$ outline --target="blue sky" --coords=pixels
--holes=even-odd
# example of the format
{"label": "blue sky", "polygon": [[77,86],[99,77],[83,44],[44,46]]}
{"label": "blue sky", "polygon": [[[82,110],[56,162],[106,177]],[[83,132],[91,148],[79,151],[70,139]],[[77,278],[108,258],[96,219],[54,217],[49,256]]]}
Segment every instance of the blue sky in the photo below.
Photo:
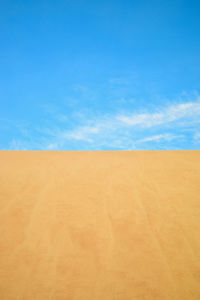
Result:
{"label": "blue sky", "polygon": [[91,0],[34,0],[5,0],[0,3],[0,150],[7,150],[152,150],[200,149],[200,1],[188,0],[165,1],[103,0],[99,1]]}

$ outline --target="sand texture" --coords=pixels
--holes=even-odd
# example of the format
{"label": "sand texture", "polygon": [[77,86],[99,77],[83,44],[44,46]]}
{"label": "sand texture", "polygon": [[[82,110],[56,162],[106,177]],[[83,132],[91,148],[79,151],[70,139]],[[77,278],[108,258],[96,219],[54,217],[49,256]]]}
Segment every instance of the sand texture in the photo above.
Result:
{"label": "sand texture", "polygon": [[200,300],[200,151],[141,151],[53,152],[0,151],[0,300],[167,300]]}

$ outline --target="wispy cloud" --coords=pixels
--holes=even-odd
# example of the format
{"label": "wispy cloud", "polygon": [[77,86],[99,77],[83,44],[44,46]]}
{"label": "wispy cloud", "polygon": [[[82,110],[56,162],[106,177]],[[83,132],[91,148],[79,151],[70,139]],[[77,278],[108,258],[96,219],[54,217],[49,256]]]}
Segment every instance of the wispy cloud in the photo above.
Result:
{"label": "wispy cloud", "polygon": [[155,142],[159,142],[160,140],[164,140],[169,141],[173,140],[173,139],[181,137],[182,136],[171,135],[173,134],[165,133],[167,134],[162,134],[150,136],[139,140],[136,142],[139,143],[153,142],[151,141]]}
{"label": "wispy cloud", "polygon": [[8,150],[28,150],[23,141],[16,139],[12,139],[12,142],[11,140],[9,148]]}
{"label": "wispy cloud", "polygon": [[200,132],[195,132],[194,134],[194,138],[195,142],[200,142]]}
{"label": "wispy cloud", "polygon": [[[199,96],[195,101],[191,101],[175,104],[160,108],[155,111],[147,111],[144,113],[137,112],[133,113],[128,112],[114,115],[103,115],[97,119],[89,119],[89,121],[85,115],[85,120],[82,125],[75,126],[69,130],[61,129],[56,134],[56,145],[69,145],[70,142],[75,142],[80,143],[80,148],[83,146],[93,149],[109,148],[128,149],[136,149],[140,145],[148,143],[149,144],[155,143],[161,141],[168,143],[175,139],[178,140],[183,138],[184,134],[181,129],[185,129],[192,124],[199,124],[200,114],[200,105]],[[179,132],[175,131],[179,128]]]}
{"label": "wispy cloud", "polygon": [[48,144],[46,147],[46,150],[59,150],[59,146],[58,143],[50,143],[52,144]]}
{"label": "wispy cloud", "polygon": [[[96,126],[84,126],[76,129],[72,131],[66,132],[64,132],[60,133],[60,138],[65,139],[69,139],[79,140],[83,141],[92,142],[92,137],[94,135],[99,133],[100,129],[100,128],[97,123]],[[91,138],[89,138],[90,136]]]}
{"label": "wispy cloud", "polygon": [[[200,138],[199,134],[200,130],[200,99],[198,95],[196,99],[175,103],[149,111],[125,111],[114,114],[106,114],[91,118],[87,114],[78,119],[71,122],[67,129],[67,122],[52,128],[41,128],[42,138],[36,142],[38,148],[45,150],[86,150],[119,149],[123,150],[140,149],[147,149],[163,148],[161,149],[179,148],[180,143],[189,139],[197,142]],[[22,145],[26,145],[26,148],[30,148],[27,143],[12,141],[12,148],[22,148]],[[64,112],[61,113],[64,117]]]}
{"label": "wispy cloud", "polygon": [[183,103],[175,105],[172,105],[163,109],[162,109],[158,112],[154,112],[138,114],[126,114],[118,115],[116,118],[127,126],[134,126],[147,127],[151,127],[164,124],[168,124],[172,122],[177,121],[183,118],[195,117],[200,115],[200,103],[199,101],[197,102],[193,102]]}

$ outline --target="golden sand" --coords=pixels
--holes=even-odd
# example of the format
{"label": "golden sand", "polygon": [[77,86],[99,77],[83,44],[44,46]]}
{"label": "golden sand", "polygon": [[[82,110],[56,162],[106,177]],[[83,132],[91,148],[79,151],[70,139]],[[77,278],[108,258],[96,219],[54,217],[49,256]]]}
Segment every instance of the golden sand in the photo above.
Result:
{"label": "golden sand", "polygon": [[200,300],[200,151],[118,151],[80,152],[0,151],[0,300],[166,300]]}

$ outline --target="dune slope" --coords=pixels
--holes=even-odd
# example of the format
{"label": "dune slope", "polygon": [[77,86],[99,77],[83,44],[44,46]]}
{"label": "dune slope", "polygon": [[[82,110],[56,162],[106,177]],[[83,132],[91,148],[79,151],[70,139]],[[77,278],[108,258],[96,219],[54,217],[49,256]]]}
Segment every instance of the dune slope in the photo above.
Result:
{"label": "dune slope", "polygon": [[133,300],[171,300],[175,299],[186,300],[200,300],[200,151],[130,151],[68,152],[0,151],[0,300],[7,300]]}

